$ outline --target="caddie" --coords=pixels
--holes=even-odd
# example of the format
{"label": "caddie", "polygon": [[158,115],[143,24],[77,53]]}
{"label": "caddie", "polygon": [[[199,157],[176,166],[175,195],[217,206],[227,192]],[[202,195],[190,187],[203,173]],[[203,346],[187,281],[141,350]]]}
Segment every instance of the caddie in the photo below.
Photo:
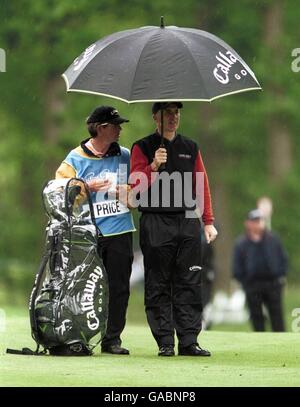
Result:
{"label": "caddie", "polygon": [[129,351],[121,346],[121,333],[125,327],[126,313],[129,297],[129,283],[133,258],[132,233],[135,229],[131,213],[126,204],[128,187],[127,183],[130,170],[130,151],[118,144],[122,124],[130,120],[121,117],[116,109],[110,106],[100,106],[95,109],[86,120],[87,128],[90,136],[68,154],[56,172],[56,178],[67,178],[78,177],[86,181],[91,192],[97,226],[102,234],[99,238],[99,248],[108,275],[109,287],[109,313],[107,325],[107,331],[101,345],[102,353],[108,353],[122,355],[128,355]]}

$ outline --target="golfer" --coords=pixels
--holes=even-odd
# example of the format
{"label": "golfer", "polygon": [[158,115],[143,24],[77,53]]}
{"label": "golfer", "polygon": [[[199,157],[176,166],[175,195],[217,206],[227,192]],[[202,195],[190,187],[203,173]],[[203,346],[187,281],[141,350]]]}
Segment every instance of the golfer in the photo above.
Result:
{"label": "golfer", "polygon": [[[175,330],[179,341],[178,354],[193,356],[210,356],[210,352],[201,348],[196,341],[201,330],[202,310],[201,285],[201,251],[200,232],[201,224],[198,217],[187,217],[193,208],[187,198],[178,203],[179,197],[190,191],[195,198],[196,192],[197,173],[203,174],[204,210],[202,216],[204,231],[207,242],[212,242],[218,234],[213,224],[214,220],[208,180],[199,149],[195,142],[177,133],[180,121],[180,110],[183,106],[181,102],[153,103],[152,112],[156,127],[156,132],[136,142],[132,147],[131,164],[131,175],[141,173],[146,175],[149,181],[148,188],[140,193],[139,209],[142,214],[140,220],[140,243],[144,258],[145,278],[145,304],[147,319],[159,349],[158,356],[174,356],[174,336]],[[174,176],[175,181],[161,187],[157,185],[162,174]],[[164,146],[161,148],[161,110],[163,108]],[[191,176],[190,182],[180,182],[188,172]],[[161,165],[165,165],[165,171],[160,173]],[[136,190],[137,182],[133,187],[132,191]],[[148,199],[142,199],[145,194]]]}
{"label": "golfer", "polygon": [[128,185],[127,181],[129,173],[130,157],[129,150],[119,145],[118,142],[121,130],[121,124],[129,121],[120,116],[117,110],[110,106],[100,106],[93,111],[86,121],[87,127],[90,137],[82,141],[80,145],[69,153],[56,172],[56,178],[67,178],[78,177],[84,179],[87,183],[91,192],[95,215],[97,225],[102,235],[99,239],[99,251],[108,275],[109,287],[109,311],[106,334],[101,343],[102,352],[121,355],[128,355],[129,351],[121,346],[121,340],[120,336],[125,326],[126,314],[129,296],[129,283],[133,258],[132,233],[135,230],[131,213],[127,207],[120,202],[122,195],[126,198]]}

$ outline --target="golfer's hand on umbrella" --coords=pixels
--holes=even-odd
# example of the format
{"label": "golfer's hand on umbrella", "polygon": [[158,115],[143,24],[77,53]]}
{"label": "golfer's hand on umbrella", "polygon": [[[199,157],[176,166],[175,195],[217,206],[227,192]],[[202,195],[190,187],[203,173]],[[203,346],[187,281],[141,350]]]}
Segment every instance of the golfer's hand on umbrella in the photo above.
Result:
{"label": "golfer's hand on umbrella", "polygon": [[213,225],[205,225],[204,228],[205,237],[208,244],[215,240],[218,234],[217,230],[216,229]]}
{"label": "golfer's hand on umbrella", "polygon": [[161,164],[165,164],[167,161],[167,151],[165,148],[161,147],[155,152],[155,156],[151,165],[151,169],[156,172],[159,168]]}
{"label": "golfer's hand on umbrella", "polygon": [[111,181],[110,181],[107,179],[103,180],[99,179],[94,179],[87,182],[89,188],[91,192],[103,192],[108,190],[111,186]]}

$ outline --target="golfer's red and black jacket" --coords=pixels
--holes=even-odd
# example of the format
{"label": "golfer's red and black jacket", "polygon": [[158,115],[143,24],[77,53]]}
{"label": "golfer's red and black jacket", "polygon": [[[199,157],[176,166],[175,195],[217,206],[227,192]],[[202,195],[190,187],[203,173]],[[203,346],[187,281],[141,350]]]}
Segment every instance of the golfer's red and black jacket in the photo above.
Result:
{"label": "golfer's red and black jacket", "polygon": [[[154,133],[140,140],[133,144],[131,154],[131,175],[133,191],[139,187],[139,181],[134,179],[136,173],[144,173],[147,177],[147,186],[141,188],[141,194],[147,194],[146,199],[139,199],[139,210],[143,212],[166,212],[170,213],[183,212],[196,209],[196,202],[201,202],[200,207],[200,214],[205,225],[213,224],[214,219],[211,201],[211,197],[208,179],[206,172],[198,146],[195,142],[177,133],[171,141],[164,139],[164,146],[167,151],[167,161],[164,171],[153,172],[151,168],[151,164],[154,158],[156,150],[160,148],[161,142],[161,137],[158,133]],[[164,172],[166,176],[171,175],[170,179],[165,182],[161,179]],[[196,182],[201,184],[196,189]],[[196,194],[200,200],[196,200]],[[196,177],[197,172],[201,174]]]}

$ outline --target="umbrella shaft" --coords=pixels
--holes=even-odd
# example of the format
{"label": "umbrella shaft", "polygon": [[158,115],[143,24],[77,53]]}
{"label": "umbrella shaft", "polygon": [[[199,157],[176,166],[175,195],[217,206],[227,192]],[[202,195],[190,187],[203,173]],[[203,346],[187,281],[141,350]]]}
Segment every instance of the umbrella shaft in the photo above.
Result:
{"label": "umbrella shaft", "polygon": [[[164,148],[165,147],[164,142],[164,127],[163,112],[163,108],[161,108],[161,142],[160,147]],[[160,171],[164,171],[166,168],[165,164],[161,164],[160,167]]]}
{"label": "umbrella shaft", "polygon": [[161,108],[161,147],[164,147],[164,127],[163,112],[163,108]]}

